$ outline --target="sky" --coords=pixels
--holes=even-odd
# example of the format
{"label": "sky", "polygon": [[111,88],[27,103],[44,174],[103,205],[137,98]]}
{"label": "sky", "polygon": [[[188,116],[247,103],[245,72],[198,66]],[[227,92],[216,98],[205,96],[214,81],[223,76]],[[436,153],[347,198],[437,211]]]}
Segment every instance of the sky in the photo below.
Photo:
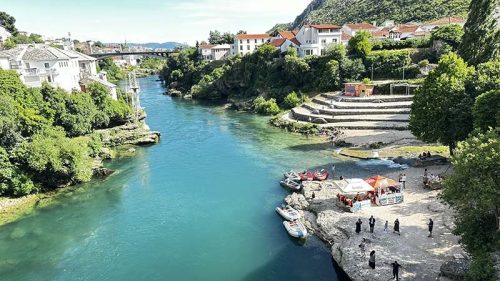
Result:
{"label": "sky", "polygon": [[264,33],[277,23],[291,22],[304,10],[311,0],[0,0],[0,11],[4,11],[16,18],[16,25],[19,30],[41,34],[49,38],[55,38],[67,36],[70,31],[72,39],[101,41],[106,42],[126,42],[140,43],[173,41],[183,43],[193,44],[198,40],[206,40],[210,30],[229,31],[235,33],[239,30],[245,30],[249,33]]}

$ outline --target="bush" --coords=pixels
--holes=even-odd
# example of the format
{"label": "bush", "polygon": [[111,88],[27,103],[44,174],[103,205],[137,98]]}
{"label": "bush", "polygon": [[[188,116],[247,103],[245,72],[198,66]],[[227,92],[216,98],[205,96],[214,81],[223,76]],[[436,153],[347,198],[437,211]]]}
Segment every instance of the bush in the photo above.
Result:
{"label": "bush", "polygon": [[386,50],[382,51],[373,51],[370,55],[366,57],[365,66],[367,70],[371,70],[373,65],[373,74],[375,78],[388,78],[403,77],[403,67],[405,71],[405,78],[414,78],[410,75],[406,75],[407,70],[410,66],[412,61],[410,56],[414,50],[393,50],[391,51]]}
{"label": "bush", "polygon": [[418,64],[419,67],[422,68],[427,67],[429,64],[429,60],[425,59],[423,60],[421,60]]}
{"label": "bush", "polygon": [[431,41],[429,36],[426,37],[412,38],[404,40],[400,40],[398,41],[389,39],[377,40],[372,41],[373,46],[373,50],[394,50],[412,48],[427,48],[431,46]]}
{"label": "bush", "polygon": [[479,129],[485,131],[490,127],[493,128],[500,127],[500,90],[494,90],[483,94],[477,97],[473,108],[474,123],[474,127]]}
{"label": "bush", "polygon": [[295,91],[293,91],[286,96],[283,102],[284,106],[286,109],[290,109],[295,107],[301,104],[301,99],[300,99]]}
{"label": "bush", "polygon": [[277,101],[273,98],[272,98],[266,101],[263,97],[259,97],[254,100],[254,104],[255,112],[265,115],[274,115],[279,113],[280,109],[276,102]]}

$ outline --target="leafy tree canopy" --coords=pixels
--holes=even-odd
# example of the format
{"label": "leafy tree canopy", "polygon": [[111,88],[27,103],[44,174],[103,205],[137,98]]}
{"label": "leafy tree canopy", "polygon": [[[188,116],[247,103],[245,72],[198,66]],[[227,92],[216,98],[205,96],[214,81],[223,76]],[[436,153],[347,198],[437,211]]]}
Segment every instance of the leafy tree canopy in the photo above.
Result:
{"label": "leafy tree canopy", "polygon": [[350,40],[349,38],[348,47],[349,53],[355,55],[359,57],[364,58],[370,53],[372,49],[372,45],[370,41],[371,35],[368,31],[358,31]]}

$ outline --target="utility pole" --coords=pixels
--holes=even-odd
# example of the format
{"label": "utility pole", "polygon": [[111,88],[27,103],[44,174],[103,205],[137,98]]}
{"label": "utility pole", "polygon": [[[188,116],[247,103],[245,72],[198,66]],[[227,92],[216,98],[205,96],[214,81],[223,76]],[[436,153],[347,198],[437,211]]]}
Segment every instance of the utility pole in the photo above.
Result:
{"label": "utility pole", "polygon": [[371,81],[373,81],[374,72],[373,69],[374,64],[372,60],[371,69]]}

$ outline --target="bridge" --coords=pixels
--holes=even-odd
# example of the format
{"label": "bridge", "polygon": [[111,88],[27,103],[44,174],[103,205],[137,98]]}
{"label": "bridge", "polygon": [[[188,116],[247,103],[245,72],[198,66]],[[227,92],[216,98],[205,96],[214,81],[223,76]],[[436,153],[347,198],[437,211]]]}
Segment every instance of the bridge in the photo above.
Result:
{"label": "bridge", "polygon": [[169,57],[170,55],[174,53],[178,53],[178,51],[168,50],[170,51],[148,51],[128,52],[117,52],[101,53],[97,53],[91,54],[89,55],[99,60],[101,60],[110,57],[124,56],[129,55],[148,56],[152,56],[156,57],[165,58]]}

